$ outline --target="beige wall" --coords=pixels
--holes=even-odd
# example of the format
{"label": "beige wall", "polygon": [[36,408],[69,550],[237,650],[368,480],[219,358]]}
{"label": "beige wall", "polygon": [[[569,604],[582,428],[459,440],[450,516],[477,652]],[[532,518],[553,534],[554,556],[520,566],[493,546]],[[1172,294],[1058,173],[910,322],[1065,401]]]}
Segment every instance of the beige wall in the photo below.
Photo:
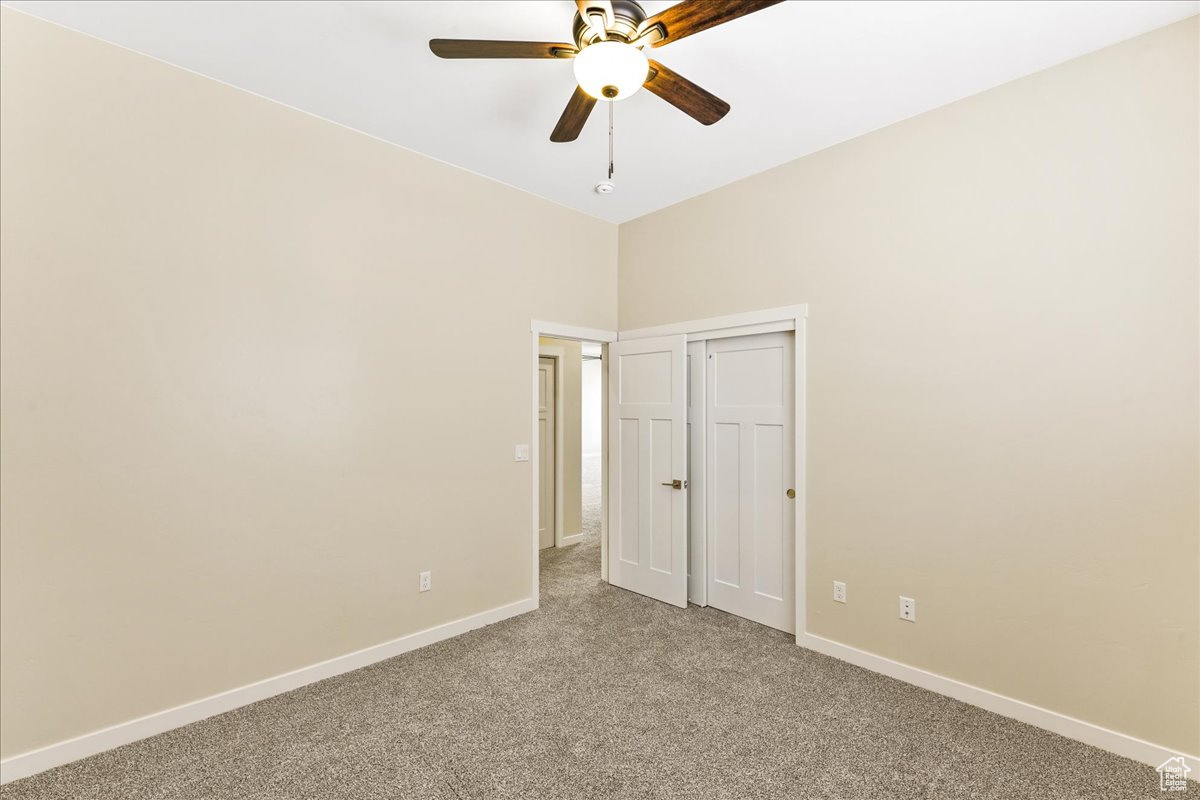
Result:
{"label": "beige wall", "polygon": [[[537,317],[604,329],[615,328],[616,228],[513,189],[126,51],[7,10],[2,12],[0,312],[3,381],[2,542],[2,754],[8,756],[528,597],[530,585],[530,465],[513,461],[513,447],[530,437],[529,321]],[[433,592],[416,593],[421,569],[433,570]],[[479,341],[488,341],[489,359],[478,359]]]}
{"label": "beige wall", "polygon": [[582,438],[582,354],[580,342],[540,336],[541,343],[563,348],[564,352],[561,362],[563,394],[563,417],[559,425],[559,431],[563,438],[563,473],[564,536],[572,536],[582,533],[582,462],[581,458]]}
{"label": "beige wall", "polygon": [[[1182,751],[1200,752],[1198,562],[1198,298],[1197,21],[1193,18],[749,178],[620,227],[619,305],[621,330],[793,303],[809,303],[808,630],[823,636]],[[918,600],[918,623],[898,621],[897,596],[903,592]],[[831,602],[832,580],[848,581],[850,603]]]}

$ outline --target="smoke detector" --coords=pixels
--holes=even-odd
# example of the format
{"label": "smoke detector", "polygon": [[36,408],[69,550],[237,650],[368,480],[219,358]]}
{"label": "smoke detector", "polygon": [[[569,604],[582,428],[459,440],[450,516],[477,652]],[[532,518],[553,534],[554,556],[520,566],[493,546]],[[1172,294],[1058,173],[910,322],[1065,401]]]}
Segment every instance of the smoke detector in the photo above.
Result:
{"label": "smoke detector", "polygon": [[611,181],[603,181],[595,185],[594,190],[597,194],[605,195],[613,193],[615,186]]}

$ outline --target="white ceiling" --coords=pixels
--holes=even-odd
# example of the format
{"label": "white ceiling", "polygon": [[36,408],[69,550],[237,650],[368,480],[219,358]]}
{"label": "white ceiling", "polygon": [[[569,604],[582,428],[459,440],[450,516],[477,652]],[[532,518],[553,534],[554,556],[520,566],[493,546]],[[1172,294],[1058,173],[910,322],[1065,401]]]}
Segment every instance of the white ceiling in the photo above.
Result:
{"label": "white ceiling", "polygon": [[[933,1],[793,0],[653,51],[653,57],[731,103],[727,118],[706,128],[644,90],[616,105],[616,193],[602,197],[592,191],[607,169],[606,114],[599,103],[578,141],[555,145],[547,139],[574,87],[570,60],[451,61],[435,58],[426,47],[430,37],[571,41],[572,0],[453,2],[314,2],[199,0],[160,2],[90,0],[59,2],[12,0],[7,5],[220,80],[610,221],[621,222],[980,91],[1200,12],[1199,0],[975,0]],[[673,3],[645,0],[642,5],[652,15]]]}

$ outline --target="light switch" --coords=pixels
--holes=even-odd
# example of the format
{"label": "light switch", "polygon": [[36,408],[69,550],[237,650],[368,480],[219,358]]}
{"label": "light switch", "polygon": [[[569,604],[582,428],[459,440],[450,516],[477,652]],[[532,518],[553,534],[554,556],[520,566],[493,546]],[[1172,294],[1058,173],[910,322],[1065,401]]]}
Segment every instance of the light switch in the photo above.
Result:
{"label": "light switch", "polygon": [[518,462],[527,462],[530,458],[530,446],[527,444],[518,444],[515,448],[515,456],[514,460]]}

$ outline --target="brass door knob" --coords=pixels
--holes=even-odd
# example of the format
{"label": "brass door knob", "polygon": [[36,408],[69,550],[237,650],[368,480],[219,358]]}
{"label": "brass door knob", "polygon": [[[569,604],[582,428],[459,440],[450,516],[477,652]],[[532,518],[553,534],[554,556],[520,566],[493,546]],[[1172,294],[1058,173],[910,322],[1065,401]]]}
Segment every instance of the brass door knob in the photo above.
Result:
{"label": "brass door knob", "polygon": [[680,480],[674,480],[670,482],[665,482],[660,485],[672,487],[673,489],[680,490],[684,487],[684,482]]}
{"label": "brass door knob", "polygon": [[789,488],[786,492],[787,497],[790,499],[794,499],[796,495],[795,489]]}

